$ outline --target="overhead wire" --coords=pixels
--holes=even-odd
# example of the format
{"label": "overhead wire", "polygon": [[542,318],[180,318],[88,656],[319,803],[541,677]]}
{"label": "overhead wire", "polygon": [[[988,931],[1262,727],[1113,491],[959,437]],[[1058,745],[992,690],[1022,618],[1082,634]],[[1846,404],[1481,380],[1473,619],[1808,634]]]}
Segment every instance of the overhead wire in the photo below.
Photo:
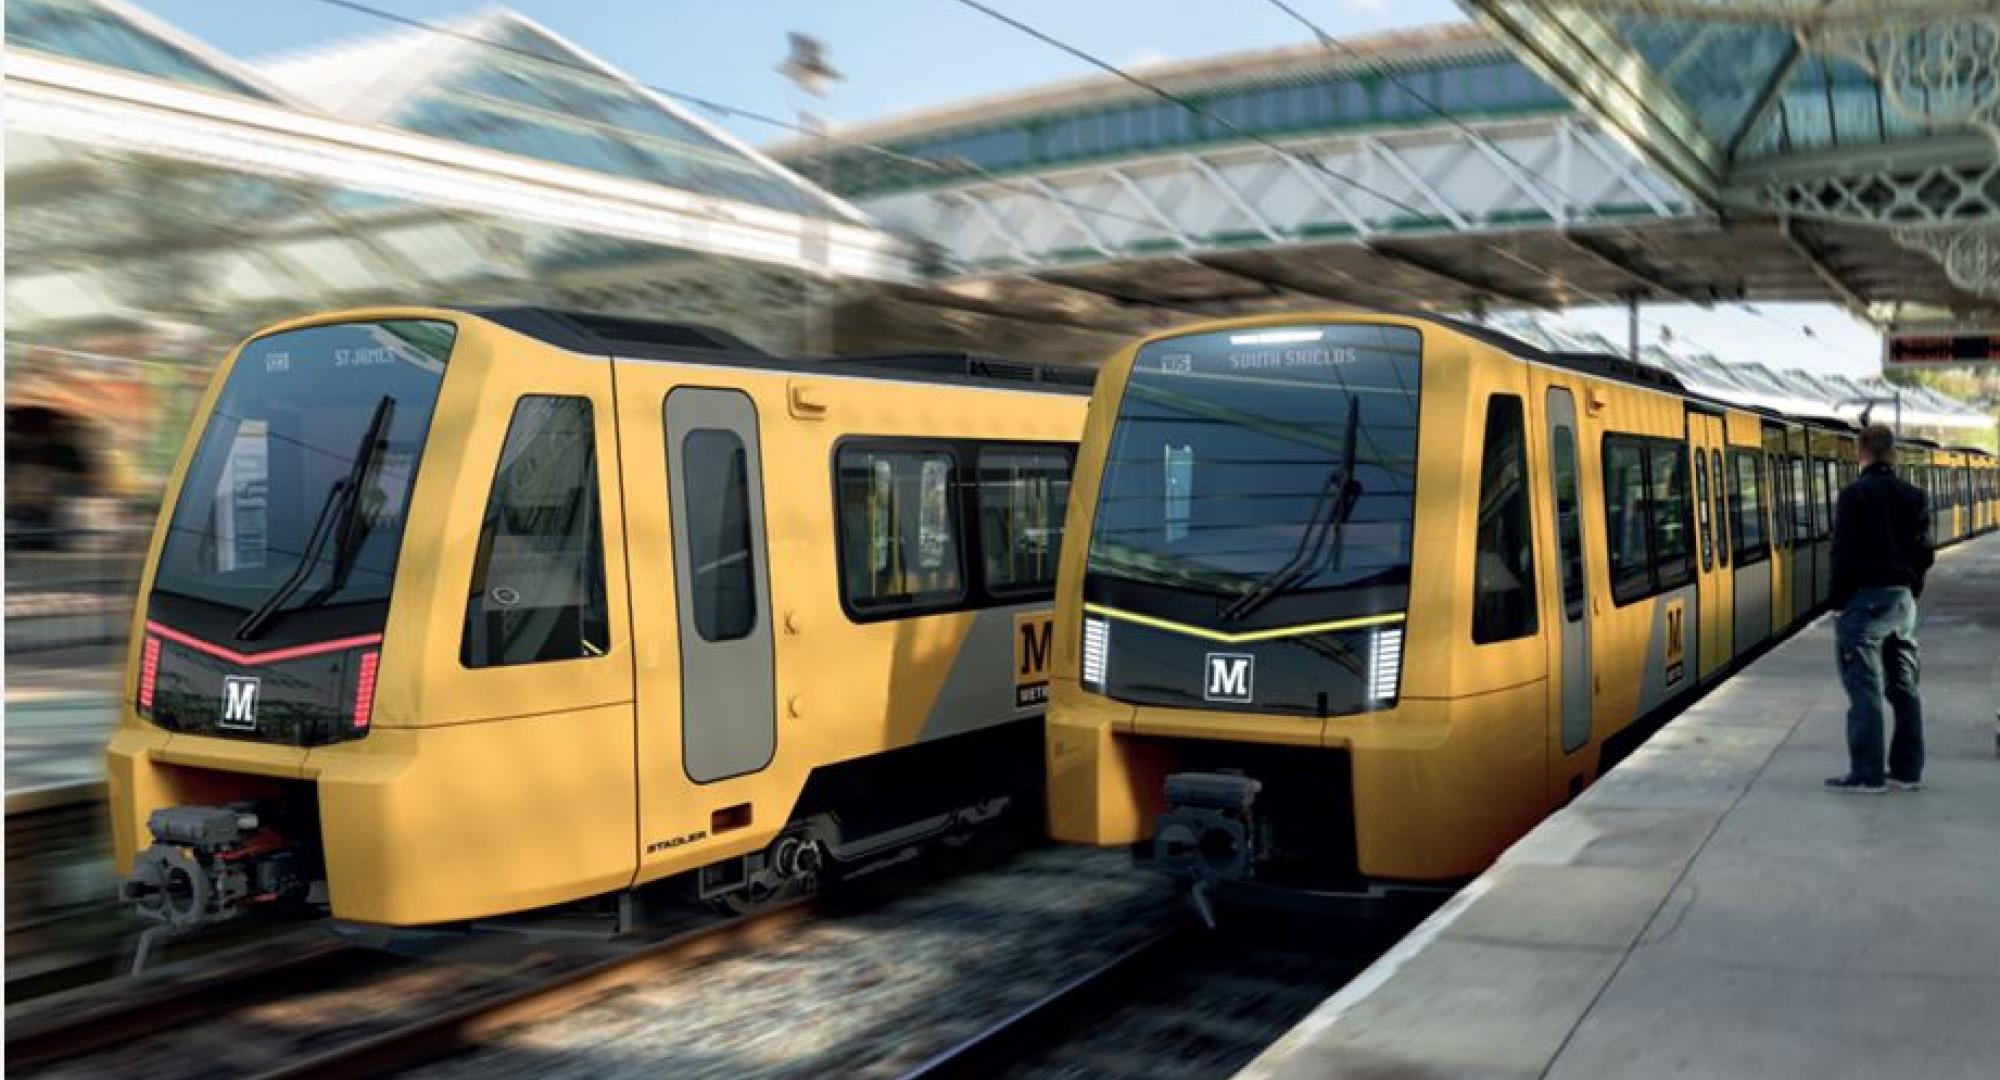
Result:
{"label": "overhead wire", "polygon": [[592,65],[551,56],[531,49],[488,38],[444,24],[402,14],[354,0],[306,0],[417,30],[525,58],[540,64],[585,75],[608,82],[627,83],[683,104],[691,105],[722,118],[733,118],[776,128],[831,145],[863,151],[905,165],[958,178],[970,176],[1015,193],[1058,204],[1098,216],[1152,229],[1160,227],[1158,221],[1071,199],[1033,185],[1011,180],[963,159],[940,160],[907,153],[877,143],[846,138],[779,117],[719,101],[714,98],[611,73]]}
{"label": "overhead wire", "polygon": [[[1428,96],[1390,67],[1332,35],[1286,0],[1263,0],[1269,5],[1306,29],[1324,49],[1340,54],[1367,67],[1376,75],[1395,85],[1421,105],[1468,137],[1484,144],[1515,168],[1520,174],[1566,205],[1571,199],[1571,193],[1554,184],[1492,140],[1482,136],[1460,117]],[[1742,310],[1823,344],[1809,327],[1794,327],[1745,303]],[[1553,277],[1578,293],[1610,306],[1616,306],[1616,300],[1608,301],[1602,296],[1551,273]],[[1661,329],[1671,329],[1666,323],[1642,318],[1642,325],[1648,322]]]}
{"label": "overhead wire", "polygon": [[[519,57],[608,82],[626,83],[723,118],[735,118],[823,141],[828,145],[865,152],[912,168],[956,178],[972,177],[1007,191],[1088,214],[1149,229],[1159,229],[1161,222],[1069,198],[1043,187],[1012,180],[962,158],[938,159],[905,152],[874,142],[843,137],[704,95],[619,75],[584,62],[568,60],[436,22],[399,13],[357,0],[308,0],[318,4]],[[1185,98],[976,0],[956,1],[1208,121],[1238,137],[1261,146],[1420,218],[1423,211],[1371,186],[1331,170],[1314,155],[1301,153],[1248,130]],[[1331,35],[1284,0],[1264,0],[1306,28],[1324,48],[1359,59],[1439,117],[1464,132],[1476,136],[1469,125],[1387,68]],[[1744,311],[1824,344],[1817,337],[1744,303]],[[1547,182],[1496,145],[1496,152],[1538,183]],[[1599,294],[1557,277],[1568,287],[1607,306],[1617,306]],[[1641,317],[1641,321],[1663,329],[1667,324]]]}
{"label": "overhead wire", "polygon": [[1241,138],[1308,167],[1356,190],[1420,218],[1427,216],[1423,211],[1379,189],[1330,169],[1314,155],[1299,152],[1234,123],[1188,98],[1141,77],[978,0],[955,0],[960,4],[1063,52]]}

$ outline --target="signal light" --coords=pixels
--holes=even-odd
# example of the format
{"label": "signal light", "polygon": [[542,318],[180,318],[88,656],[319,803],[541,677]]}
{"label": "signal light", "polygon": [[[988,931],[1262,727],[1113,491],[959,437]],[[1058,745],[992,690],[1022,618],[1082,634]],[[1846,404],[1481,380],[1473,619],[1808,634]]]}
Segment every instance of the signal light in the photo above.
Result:
{"label": "signal light", "polygon": [[370,724],[379,658],[379,651],[370,651],[362,655],[355,694],[352,725],[355,730],[366,730]]}
{"label": "signal light", "polygon": [[150,713],[153,707],[161,647],[161,641],[157,636],[147,635],[144,642],[137,703],[140,709]]}

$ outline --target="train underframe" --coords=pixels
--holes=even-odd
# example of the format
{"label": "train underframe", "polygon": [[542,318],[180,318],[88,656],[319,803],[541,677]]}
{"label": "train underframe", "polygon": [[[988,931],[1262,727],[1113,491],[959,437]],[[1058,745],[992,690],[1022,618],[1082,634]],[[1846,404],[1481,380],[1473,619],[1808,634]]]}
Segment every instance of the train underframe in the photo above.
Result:
{"label": "train underframe", "polygon": [[[826,766],[812,771],[783,830],[763,849],[717,861],[629,889],[543,909],[444,925],[400,927],[342,922],[338,927],[347,938],[388,948],[426,951],[440,942],[482,930],[534,935],[541,929],[567,936],[612,936],[641,928],[662,908],[701,904],[725,913],[745,914],[791,901],[909,860],[929,847],[958,845],[1041,806],[1043,745],[1040,719],[1036,717]],[[149,928],[138,953],[141,967],[154,939],[184,935],[256,914],[305,917],[333,915],[321,848],[317,794],[314,783],[199,769],[198,788],[228,796],[210,804],[162,807],[147,818],[153,843],[137,853],[120,892]]]}

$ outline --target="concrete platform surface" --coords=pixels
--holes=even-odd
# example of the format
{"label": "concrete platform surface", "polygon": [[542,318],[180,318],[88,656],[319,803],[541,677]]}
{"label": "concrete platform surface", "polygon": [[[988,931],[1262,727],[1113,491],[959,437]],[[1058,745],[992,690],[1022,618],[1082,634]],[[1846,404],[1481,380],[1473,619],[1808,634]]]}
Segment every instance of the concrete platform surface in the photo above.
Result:
{"label": "concrete platform surface", "polygon": [[1530,833],[1485,874],[1239,1074],[1260,1080],[1318,1077],[1756,1077],[1761,1078],[2000,1077],[2000,777],[1995,710],[2000,707],[2000,535],[1943,551],[1924,600],[1920,632],[1929,758],[1924,791],[1873,796],[1830,794],[1820,782],[1845,770],[1845,699],[1835,675],[1831,619],[1822,619],[1704,698],[1574,803]]}

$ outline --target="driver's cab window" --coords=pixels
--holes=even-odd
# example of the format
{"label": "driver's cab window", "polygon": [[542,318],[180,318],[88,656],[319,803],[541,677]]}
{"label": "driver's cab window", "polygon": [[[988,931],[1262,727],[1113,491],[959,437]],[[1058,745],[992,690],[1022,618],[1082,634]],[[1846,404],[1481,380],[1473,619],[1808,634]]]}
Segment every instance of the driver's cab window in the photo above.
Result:
{"label": "driver's cab window", "polygon": [[610,643],[593,414],[590,400],[581,397],[527,396],[517,403],[500,456],[476,551],[461,648],[462,663],[473,668],[555,661],[603,655]]}

